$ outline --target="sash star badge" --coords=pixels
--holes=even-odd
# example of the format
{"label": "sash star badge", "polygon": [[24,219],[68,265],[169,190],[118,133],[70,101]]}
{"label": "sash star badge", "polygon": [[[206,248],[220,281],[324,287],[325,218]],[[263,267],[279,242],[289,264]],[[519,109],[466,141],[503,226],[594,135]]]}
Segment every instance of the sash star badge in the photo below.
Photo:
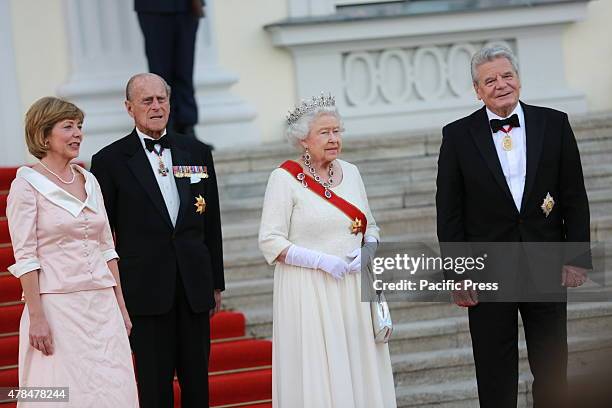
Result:
{"label": "sash star badge", "polygon": [[196,201],[194,205],[196,208],[196,213],[201,214],[203,214],[205,211],[206,207],[206,203],[204,198],[200,195],[199,194],[196,198],[195,196]]}
{"label": "sash star badge", "polygon": [[352,234],[357,235],[362,229],[362,220],[356,217],[351,223],[350,229]]}
{"label": "sash star badge", "polygon": [[550,214],[555,204],[555,202],[553,198],[550,194],[551,193],[547,193],[546,197],[545,197],[541,206],[541,208],[547,218],[549,214]]}

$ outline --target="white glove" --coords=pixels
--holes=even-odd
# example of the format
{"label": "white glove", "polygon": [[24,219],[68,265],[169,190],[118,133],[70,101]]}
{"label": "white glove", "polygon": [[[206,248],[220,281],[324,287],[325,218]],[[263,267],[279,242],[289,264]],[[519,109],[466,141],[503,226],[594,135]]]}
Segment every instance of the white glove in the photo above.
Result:
{"label": "white glove", "polygon": [[309,249],[295,245],[291,245],[285,257],[285,263],[296,266],[322,270],[328,273],[336,279],[341,279],[348,271],[348,263],[336,256],[325,254],[321,252]]}
{"label": "white glove", "polygon": [[349,265],[349,273],[358,273],[361,271],[362,257],[362,252],[367,259],[368,263],[374,255],[378,246],[378,242],[375,237],[369,236],[365,236],[365,246],[357,248],[353,251],[346,255],[346,256],[350,258],[354,258]]}

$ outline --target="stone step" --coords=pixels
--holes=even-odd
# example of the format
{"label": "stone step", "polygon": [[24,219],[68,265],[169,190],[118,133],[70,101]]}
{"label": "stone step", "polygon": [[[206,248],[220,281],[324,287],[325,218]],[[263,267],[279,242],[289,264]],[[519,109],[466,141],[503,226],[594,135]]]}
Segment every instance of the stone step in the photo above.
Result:
{"label": "stone step", "polygon": [[[430,206],[435,204],[435,184],[434,180],[416,181],[404,180],[398,179],[397,182],[372,184],[367,188],[369,204],[374,211],[390,209],[412,208],[426,206]],[[231,223],[241,223],[246,221],[259,220],[261,216],[264,194],[263,190],[259,196],[251,196],[239,198],[221,198],[222,215],[224,222],[229,219]]]}
{"label": "stone step", "polygon": [[[435,384],[415,386],[403,386],[396,389],[397,408],[404,408],[412,407],[425,408],[479,408],[476,380],[471,378],[470,380],[460,381],[442,382]],[[527,392],[529,388],[527,379],[522,378],[519,382],[517,408],[529,408]]]}
{"label": "stone step", "polygon": [[[356,137],[346,136],[343,147],[343,157],[348,161],[357,163],[361,160],[369,160],[379,158],[385,159],[422,156],[426,155],[437,156],[441,140],[441,129],[435,128],[429,130],[404,133],[396,133],[380,135],[375,138],[369,137]],[[254,172],[261,170],[269,171],[277,166],[284,160],[297,156],[296,150],[282,141],[258,146],[238,149],[221,149],[215,153],[215,166],[219,175],[226,176],[230,174]],[[604,144],[612,138],[612,113],[606,112],[577,116],[572,116],[570,120],[581,150],[584,154],[601,150],[596,147],[591,149],[592,144]]]}
{"label": "stone step", "polygon": [[[410,232],[414,234],[425,233],[429,233],[435,230],[435,208],[431,206],[423,207],[396,209],[378,211],[372,210],[377,223],[385,235],[398,235]],[[224,253],[236,253],[253,251],[258,248],[257,240],[260,220],[252,220],[239,223],[224,223],[223,227],[224,247]]]}
{"label": "stone step", "polygon": [[[394,321],[394,330],[390,345],[391,355],[400,355],[405,353],[426,352],[438,350],[470,347],[471,343],[466,309],[453,305],[430,304],[423,306],[421,310],[428,310],[436,318],[424,320],[402,320],[410,318],[401,315],[399,319],[392,303],[392,317]],[[568,303],[568,335],[575,336],[601,333],[604,329],[612,329],[612,302],[584,302],[580,303]],[[243,309],[247,320],[247,333],[257,338],[272,338],[272,304],[265,307]],[[524,340],[523,330],[519,330],[519,339]],[[410,307],[402,312],[410,311]],[[521,318],[518,325],[522,326]]]}
{"label": "stone step", "polygon": [[[250,248],[252,249],[233,253],[224,253],[224,260],[225,278],[227,282],[232,282],[253,279],[272,278],[274,267],[267,264],[258,248]],[[425,242],[429,243],[438,242],[433,231],[428,233],[415,233],[403,234],[394,236],[390,235],[384,235],[384,242],[404,242],[408,243],[413,242]]]}
{"label": "stone step", "polygon": [[[448,408],[479,407],[477,389],[471,347],[458,350],[443,350],[427,353],[406,354],[392,358],[396,383],[396,395],[399,408],[407,407]],[[609,358],[612,348],[612,332],[605,336],[581,337],[568,337],[568,379],[570,384],[582,374],[597,366],[601,358]],[[526,358],[526,350],[525,343],[521,341],[519,345],[519,388],[518,407],[532,407],[532,378]],[[423,383],[423,378],[434,380]]]}
{"label": "stone step", "polygon": [[[433,190],[437,166],[437,154],[433,156],[370,159],[352,163],[358,166],[367,189],[382,184],[388,184],[401,183],[409,187],[414,183],[429,181]],[[248,173],[235,173],[219,176],[219,189],[222,203],[231,203],[235,198],[256,197],[263,197],[269,174],[276,166],[267,169]],[[605,176],[612,174],[612,165],[606,161],[611,151],[605,146],[592,146],[594,153],[584,153],[582,159],[586,183],[592,177],[595,181]]]}
{"label": "stone step", "polygon": [[[475,370],[471,345],[462,348],[450,349],[444,349],[427,352],[406,353],[392,356],[392,362],[396,387],[422,385],[451,381],[462,381],[475,378]],[[570,371],[575,367],[582,367],[592,362],[589,358],[589,352],[605,349],[612,351],[612,332],[598,334],[587,338],[575,336],[568,338],[569,359],[570,363],[569,367]],[[527,350],[525,341],[519,341],[518,345],[519,355],[519,371],[525,373],[529,373],[529,365],[527,359]]]}
{"label": "stone step", "polygon": [[[418,242],[435,239],[435,210],[434,206],[374,211],[374,217],[381,230],[382,241],[391,242],[392,237],[409,237],[394,242]],[[225,264],[227,268],[227,277],[230,281],[235,274],[231,271],[236,264],[236,269],[241,270],[236,276],[259,264],[264,267],[263,260],[258,249],[257,238],[259,231],[259,221],[245,222],[238,224],[231,224],[227,223],[223,225],[223,248],[225,255]],[[604,242],[612,236],[612,215],[607,211],[594,212],[591,216],[591,240]]]}
{"label": "stone step", "polygon": [[[256,237],[253,232],[250,238],[241,237],[243,241],[249,241],[240,251],[229,251],[227,243],[232,237],[225,236],[225,252],[224,261],[226,281],[230,282],[247,280],[252,279],[271,278],[273,275],[273,267],[267,264],[257,246]],[[608,215],[597,215],[598,212],[605,213],[602,211],[592,211],[592,218],[591,237],[593,242],[597,241],[602,242],[609,240],[612,235],[612,216]],[[411,234],[398,234],[394,237],[383,233],[383,240],[386,242],[436,242],[435,234],[433,230],[428,232]],[[611,213],[608,207],[607,214]]]}
{"label": "stone step", "polygon": [[[395,327],[390,347],[391,355],[397,355],[406,353],[430,351],[453,348],[469,347],[471,343],[467,315],[467,310],[463,316],[437,319],[428,321],[400,322]],[[583,303],[568,303],[567,321],[568,335],[582,335],[597,334],[604,328],[612,328],[612,302],[587,302]],[[524,332],[519,330],[519,339],[524,341]],[[519,326],[523,325],[519,318]],[[457,307],[452,304],[448,307]]]}
{"label": "stone step", "polygon": [[[387,181],[390,177],[386,175],[384,179],[367,187],[369,203],[374,213],[385,210],[408,208],[416,208],[428,206],[435,206],[435,181],[431,180],[412,181],[408,180],[401,180],[391,183]],[[260,219],[263,201],[263,193],[256,197],[232,198],[221,202],[223,223],[240,224]],[[591,210],[595,213],[601,206],[602,212],[612,213],[612,188],[608,187],[612,184],[612,166],[610,166],[610,174],[598,175],[586,179]]]}

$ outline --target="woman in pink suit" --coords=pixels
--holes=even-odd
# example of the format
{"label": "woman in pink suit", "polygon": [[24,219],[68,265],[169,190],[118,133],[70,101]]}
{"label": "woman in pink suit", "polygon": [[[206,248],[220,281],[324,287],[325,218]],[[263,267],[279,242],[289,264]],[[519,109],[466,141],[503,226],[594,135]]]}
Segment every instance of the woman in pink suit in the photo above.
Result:
{"label": "woman in pink suit", "polygon": [[128,338],[131,326],[121,290],[116,254],[100,188],[94,175],[70,162],[77,157],[83,137],[81,126],[85,114],[75,105],[54,97],[45,97],[34,103],[27,112],[25,133],[28,151],[40,161],[32,167],[21,167],[11,186],[7,204],[7,214],[16,263],[8,270],[21,280],[26,303],[20,323],[19,366],[19,387],[69,387],[69,403],[18,402],[18,408],[47,406],[93,408],[138,407],[136,386]]}

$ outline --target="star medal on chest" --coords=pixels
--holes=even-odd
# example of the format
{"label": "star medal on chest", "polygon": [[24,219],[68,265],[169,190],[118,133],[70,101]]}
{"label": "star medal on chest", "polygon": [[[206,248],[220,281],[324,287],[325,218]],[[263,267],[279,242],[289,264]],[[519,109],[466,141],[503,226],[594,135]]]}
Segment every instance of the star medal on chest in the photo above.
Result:
{"label": "star medal on chest", "polygon": [[541,206],[541,208],[545,215],[547,218],[552,211],[555,204],[555,202],[553,198],[550,194],[551,193],[547,193],[546,197],[545,197]]}
{"label": "star medal on chest", "polygon": [[201,214],[203,214],[205,211],[206,207],[206,203],[204,198],[200,195],[198,195],[195,199],[196,201],[194,205],[196,208],[196,213]]}
{"label": "star medal on chest", "polygon": [[356,217],[351,223],[350,229],[352,234],[357,235],[362,229],[362,220]]}

